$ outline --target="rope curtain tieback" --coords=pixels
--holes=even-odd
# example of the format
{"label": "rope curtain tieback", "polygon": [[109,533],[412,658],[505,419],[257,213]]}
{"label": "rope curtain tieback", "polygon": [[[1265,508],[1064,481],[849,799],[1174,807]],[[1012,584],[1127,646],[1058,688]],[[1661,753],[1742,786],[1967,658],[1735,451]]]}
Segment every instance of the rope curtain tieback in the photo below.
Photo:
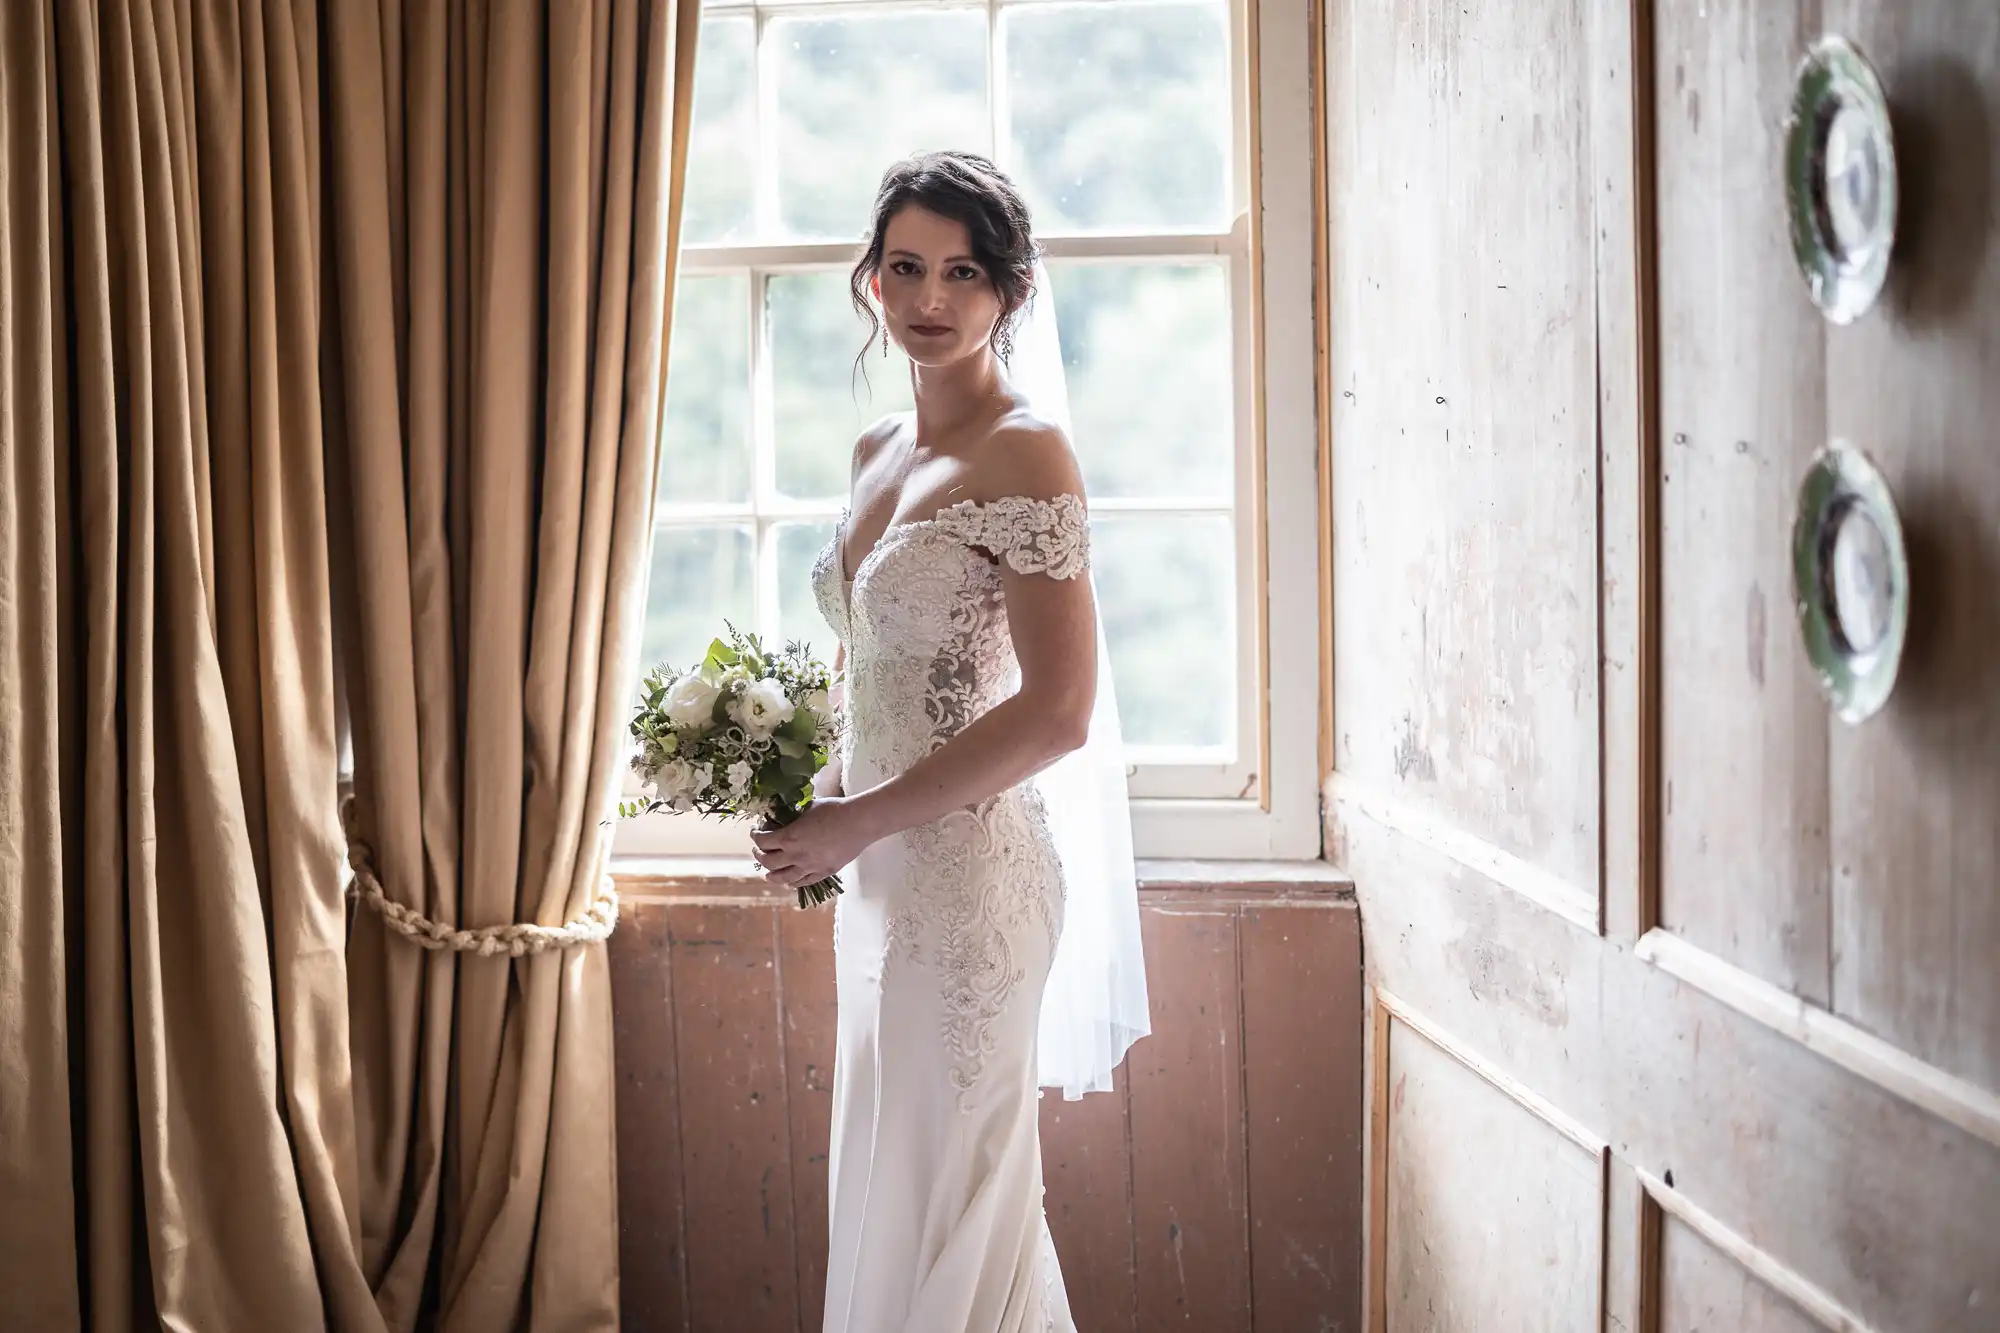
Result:
{"label": "rope curtain tieback", "polygon": [[611,875],[600,875],[596,894],[586,908],[559,928],[524,922],[462,930],[431,919],[420,912],[388,898],[373,868],[372,851],[354,832],[353,796],[349,796],[342,804],[342,822],[348,837],[348,862],[355,875],[347,894],[374,909],[391,929],[425,950],[471,954],[487,958],[501,956],[516,958],[607,940],[618,922],[619,900]]}

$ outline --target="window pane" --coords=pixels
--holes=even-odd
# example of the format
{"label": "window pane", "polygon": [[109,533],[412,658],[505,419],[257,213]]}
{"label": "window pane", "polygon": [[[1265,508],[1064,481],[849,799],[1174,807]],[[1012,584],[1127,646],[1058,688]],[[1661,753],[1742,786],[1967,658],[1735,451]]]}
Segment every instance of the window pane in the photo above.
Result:
{"label": "window pane", "polygon": [[1232,495],[1233,448],[1232,343],[1226,274],[1218,265],[1065,263],[1051,266],[1050,278],[1071,400],[1075,441],[1090,493],[1097,496],[1226,499]]}
{"label": "window pane", "polygon": [[1008,161],[1016,167],[1041,232],[1169,229],[1220,230],[1228,224],[1230,142],[1229,11],[1226,3],[1036,5],[1003,11],[1001,39],[1007,65]]}
{"label": "window pane", "polygon": [[870,207],[883,171],[898,158],[922,149],[955,148],[989,152],[990,124],[986,98],[986,16],[983,10],[770,20],[766,39],[774,48],[779,216],[785,234],[798,239],[859,239],[867,229]]}
{"label": "window pane", "polygon": [[907,410],[913,405],[908,363],[898,348],[884,359],[878,340],[855,367],[867,330],[850,305],[847,275],[837,270],[812,273],[772,275],[766,286],[766,303],[771,355],[777,485],[782,494],[801,499],[833,499],[847,495],[853,445],[862,428],[886,413]]}
{"label": "window pane", "polygon": [[799,640],[809,643],[818,659],[831,669],[837,640],[819,610],[811,584],[811,571],[820,551],[833,536],[834,523],[787,523],[776,526],[778,597],[778,641],[784,643]]}
{"label": "window pane", "polygon": [[754,22],[747,18],[703,17],[697,56],[693,116],[690,135],[683,238],[689,245],[746,239],[755,231],[755,176],[751,167],[755,146],[754,95],[755,37]]}
{"label": "window pane", "polygon": [[1132,746],[1234,747],[1236,711],[1236,635],[1233,525],[1227,516],[1159,517],[1097,517],[1092,522],[1093,563],[1125,739]]}
{"label": "window pane", "polygon": [[747,527],[662,527],[656,531],[652,550],[646,626],[642,646],[642,670],[664,661],[684,670],[704,656],[710,641],[724,633],[726,620],[747,631],[753,628],[754,582],[752,538]]}
{"label": "window pane", "polygon": [[662,436],[658,494],[661,502],[743,502],[749,499],[751,483],[750,440],[749,279],[740,276],[684,277],[678,283],[670,345],[666,410]]}

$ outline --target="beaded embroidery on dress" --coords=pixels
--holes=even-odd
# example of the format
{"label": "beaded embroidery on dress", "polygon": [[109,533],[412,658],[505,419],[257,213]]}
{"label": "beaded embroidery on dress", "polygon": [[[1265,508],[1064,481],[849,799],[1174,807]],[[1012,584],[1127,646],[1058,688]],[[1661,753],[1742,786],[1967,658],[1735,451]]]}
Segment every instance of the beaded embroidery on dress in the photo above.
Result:
{"label": "beaded embroidery on dress", "polygon": [[[1042,1210],[1036,1040],[1043,989],[1063,924],[1063,875],[1039,792],[1027,783],[869,847],[850,871],[836,910],[837,1025],[826,1333],[1037,1333],[1075,1330]],[[814,567],[814,597],[848,652],[842,762],[848,791],[865,790],[907,769],[1019,688],[1000,569],[1067,580],[1088,570],[1088,526],[1082,499],[1064,496],[961,503],[927,520],[892,525],[846,581],[840,564],[845,518]]]}

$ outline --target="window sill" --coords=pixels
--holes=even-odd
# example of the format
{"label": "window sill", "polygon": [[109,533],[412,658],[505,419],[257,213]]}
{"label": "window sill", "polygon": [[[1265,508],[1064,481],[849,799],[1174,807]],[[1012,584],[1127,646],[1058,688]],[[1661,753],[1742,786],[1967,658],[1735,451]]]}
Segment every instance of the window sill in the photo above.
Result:
{"label": "window sill", "polygon": [[[1327,906],[1352,904],[1354,897],[1352,878],[1326,861],[1141,860],[1138,864],[1141,901],[1148,906],[1162,906],[1234,903]],[[610,870],[623,900],[635,904],[707,904],[751,906],[791,901],[791,892],[769,887],[742,857],[613,856]]]}

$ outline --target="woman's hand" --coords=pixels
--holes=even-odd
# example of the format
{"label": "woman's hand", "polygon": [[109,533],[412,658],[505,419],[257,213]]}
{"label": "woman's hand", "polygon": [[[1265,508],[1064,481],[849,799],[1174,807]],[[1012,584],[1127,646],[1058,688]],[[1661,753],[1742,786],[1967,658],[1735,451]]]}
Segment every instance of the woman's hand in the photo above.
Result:
{"label": "woman's hand", "polygon": [[797,821],[783,828],[752,834],[754,859],[764,872],[766,881],[776,887],[794,888],[819,882],[851,864],[864,849],[880,837],[869,829],[865,808],[855,798],[830,796],[817,798]]}

